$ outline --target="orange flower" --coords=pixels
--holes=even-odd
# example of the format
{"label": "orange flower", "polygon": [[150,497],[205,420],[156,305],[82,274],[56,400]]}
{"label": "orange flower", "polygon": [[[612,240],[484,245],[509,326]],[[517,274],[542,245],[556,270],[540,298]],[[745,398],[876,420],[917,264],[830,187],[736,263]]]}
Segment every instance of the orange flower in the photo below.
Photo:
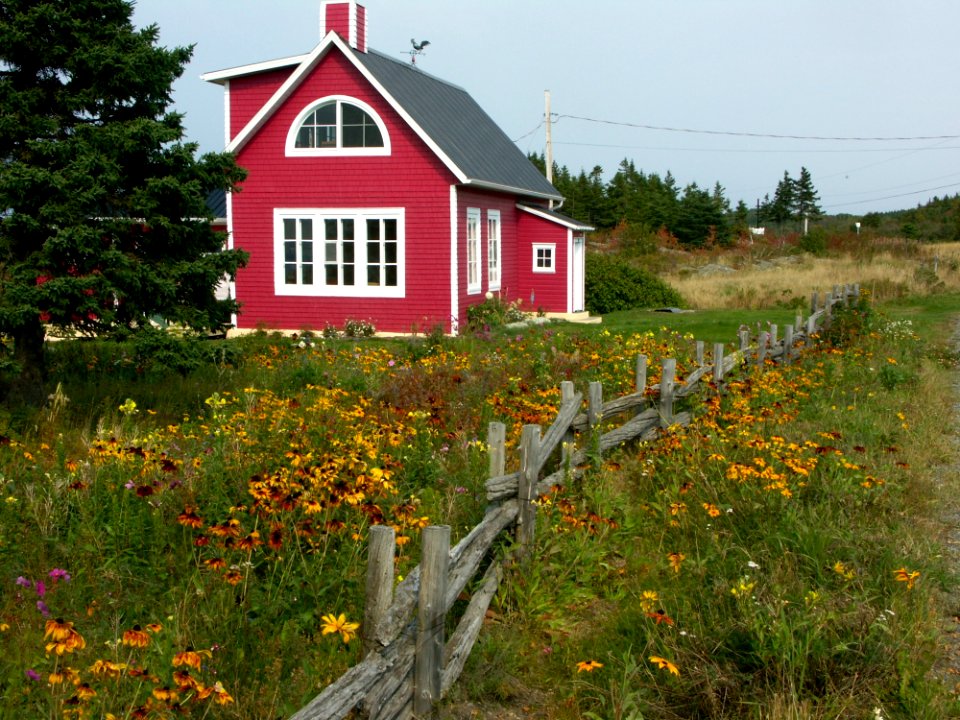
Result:
{"label": "orange flower", "polygon": [[243,576],[241,572],[235,569],[231,569],[224,574],[224,581],[231,585],[236,585],[243,581]]}
{"label": "orange flower", "polygon": [[76,697],[81,701],[85,701],[91,699],[96,696],[97,693],[86,683],[82,683],[76,687]]}
{"label": "orange flower", "polygon": [[590,660],[586,661],[581,661],[576,664],[577,672],[591,672],[596,669],[602,668],[603,664],[598,662],[594,660]]}
{"label": "orange flower", "polygon": [[178,695],[177,691],[173,690],[166,686],[158,688],[153,688],[152,693],[153,697],[162,702],[174,702],[178,699]]}
{"label": "orange flower", "polygon": [[188,666],[200,671],[201,669],[202,658],[208,658],[212,657],[212,653],[208,650],[193,650],[193,648],[188,647],[185,651],[174,654],[172,662],[173,667]]}
{"label": "orange flower", "polygon": [[184,526],[198,529],[203,526],[203,521],[201,517],[197,515],[194,508],[188,505],[185,508],[183,512],[177,516],[177,521]]}
{"label": "orange flower", "polygon": [[920,571],[909,571],[904,567],[901,568],[893,571],[894,576],[896,581],[905,583],[908,590],[913,588],[916,580],[920,577]]}
{"label": "orange flower", "polygon": [[73,623],[59,619],[47,621],[44,639],[49,639],[53,641],[46,644],[45,649],[48,654],[54,652],[59,656],[85,647],[85,641],[82,637],[73,627]]}
{"label": "orange flower", "polygon": [[149,646],[150,642],[150,636],[137,624],[130,630],[124,631],[122,638],[122,643],[130,647],[145,648]]}
{"label": "orange flower", "polygon": [[664,669],[675,675],[679,676],[679,670],[677,666],[670,661],[662,657],[656,656],[650,656],[649,661],[654,664],[660,669]]}
{"label": "orange flower", "polygon": [[685,554],[677,552],[673,552],[668,554],[668,558],[669,562],[675,573],[679,573],[682,563],[686,558]]}

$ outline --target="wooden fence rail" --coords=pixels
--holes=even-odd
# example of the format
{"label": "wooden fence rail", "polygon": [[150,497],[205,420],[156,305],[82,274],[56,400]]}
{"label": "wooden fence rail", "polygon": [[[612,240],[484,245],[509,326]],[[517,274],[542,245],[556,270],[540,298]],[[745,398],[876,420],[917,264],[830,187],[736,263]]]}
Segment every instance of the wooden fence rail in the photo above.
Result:
{"label": "wooden fence rail", "polygon": [[[396,585],[394,575],[395,534],[392,528],[377,525],[370,528],[364,621],[362,631],[364,659],[292,716],[290,720],[340,720],[359,708],[369,720],[401,720],[434,716],[438,702],[461,674],[503,575],[501,559],[491,557],[491,550],[506,532],[515,532],[516,548],[513,561],[533,561],[524,557],[534,541],[536,498],[580,475],[589,459],[625,443],[656,438],[662,428],[691,422],[692,411],[677,411],[678,402],[698,393],[705,378],[720,393],[724,378],[738,367],[775,361],[786,364],[794,360],[797,344],[806,342],[830,321],[834,307],[859,297],[859,286],[837,286],[821,300],[817,292],[811,297],[811,313],[805,322],[800,314],[781,334],[775,324],[757,334],[757,345],[750,345],[750,331],[744,327],[738,334],[739,350],[725,356],[723,343],[715,343],[710,363],[706,363],[704,343],[697,343],[696,368],[678,383],[675,358],[663,358],[660,385],[647,387],[647,357],[637,358],[635,392],[604,403],[600,382],[589,383],[586,409],[582,411],[583,397],[569,381],[561,384],[561,405],[556,418],[544,434],[538,425],[524,426],[519,449],[519,471],[506,473],[506,427],[501,423],[489,424],[490,477],[485,484],[489,506],[484,519],[451,549],[449,526],[431,526],[423,530],[421,563]],[[448,612],[486,562],[486,568],[449,640],[443,636]],[[618,415],[630,415],[622,424],[600,434],[601,422]],[[590,447],[575,447],[576,433],[590,433]],[[542,474],[550,464],[557,466],[547,475]]]}

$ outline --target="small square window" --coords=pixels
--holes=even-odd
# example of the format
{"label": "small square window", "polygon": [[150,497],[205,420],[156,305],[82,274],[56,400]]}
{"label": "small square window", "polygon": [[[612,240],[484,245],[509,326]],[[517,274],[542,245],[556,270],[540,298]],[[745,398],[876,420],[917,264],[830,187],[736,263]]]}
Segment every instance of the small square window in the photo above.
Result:
{"label": "small square window", "polygon": [[536,273],[551,273],[555,272],[555,244],[535,244],[533,247],[533,265],[532,270]]}

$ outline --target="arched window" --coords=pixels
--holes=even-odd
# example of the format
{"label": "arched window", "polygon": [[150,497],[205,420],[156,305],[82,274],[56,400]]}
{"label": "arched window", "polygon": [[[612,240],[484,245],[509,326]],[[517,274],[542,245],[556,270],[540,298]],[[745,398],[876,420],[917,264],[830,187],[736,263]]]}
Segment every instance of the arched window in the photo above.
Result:
{"label": "arched window", "polygon": [[386,155],[390,154],[389,139],[385,125],[372,108],[361,101],[343,96],[331,96],[317,101],[301,113],[294,122],[288,135],[286,147],[287,155]]}

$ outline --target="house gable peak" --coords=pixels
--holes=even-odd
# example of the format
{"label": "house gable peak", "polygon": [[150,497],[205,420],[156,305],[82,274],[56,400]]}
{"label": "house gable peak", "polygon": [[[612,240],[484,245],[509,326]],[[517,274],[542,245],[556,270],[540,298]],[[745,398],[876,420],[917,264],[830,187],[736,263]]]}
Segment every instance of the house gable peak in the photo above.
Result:
{"label": "house gable peak", "polygon": [[343,38],[351,48],[363,53],[367,53],[367,27],[366,8],[353,0],[322,0],[320,6],[320,38],[324,37],[331,31],[335,32]]}

